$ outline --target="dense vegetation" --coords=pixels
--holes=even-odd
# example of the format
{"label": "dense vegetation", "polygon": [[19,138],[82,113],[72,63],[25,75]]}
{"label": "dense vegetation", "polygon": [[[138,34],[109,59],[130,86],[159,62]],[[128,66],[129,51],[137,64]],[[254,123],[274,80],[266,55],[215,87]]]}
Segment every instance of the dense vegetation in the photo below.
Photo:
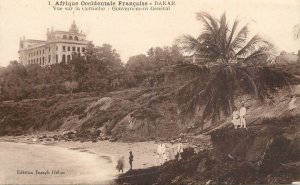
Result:
{"label": "dense vegetation", "polygon": [[121,61],[119,55],[110,45],[104,44],[100,47],[96,47],[90,44],[87,49],[86,53],[86,57],[79,57],[73,56],[73,59],[68,64],[64,63],[55,64],[50,66],[42,67],[36,64],[25,66],[21,65],[17,61],[13,61],[5,68],[0,68],[0,100],[19,100],[29,98],[37,98],[51,96],[57,94],[84,92],[94,92],[92,91],[106,92],[140,86],[147,86],[151,87],[158,84],[161,80],[163,76],[165,67],[173,65],[183,60],[183,58],[177,46],[161,48],[152,48],[148,51],[148,55],[140,55],[131,57],[125,66]]}

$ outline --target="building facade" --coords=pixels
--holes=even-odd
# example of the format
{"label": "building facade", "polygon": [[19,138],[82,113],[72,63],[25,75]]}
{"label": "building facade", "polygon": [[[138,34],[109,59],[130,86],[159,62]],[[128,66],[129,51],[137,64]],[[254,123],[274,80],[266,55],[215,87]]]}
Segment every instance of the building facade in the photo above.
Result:
{"label": "building facade", "polygon": [[19,60],[21,64],[25,65],[34,64],[38,64],[42,66],[52,65],[57,63],[64,62],[68,63],[74,56],[84,56],[85,51],[89,41],[86,40],[86,35],[79,31],[74,20],[69,30],[70,31],[53,31],[53,27],[50,32],[48,28],[47,33],[47,41],[39,40],[25,39],[25,37],[20,39],[19,52],[18,50],[19,56]]}

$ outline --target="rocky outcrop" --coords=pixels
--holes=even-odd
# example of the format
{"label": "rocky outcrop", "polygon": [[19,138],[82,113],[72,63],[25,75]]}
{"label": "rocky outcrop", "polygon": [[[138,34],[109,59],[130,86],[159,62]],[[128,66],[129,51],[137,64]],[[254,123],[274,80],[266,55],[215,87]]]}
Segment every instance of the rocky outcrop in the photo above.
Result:
{"label": "rocky outcrop", "polygon": [[297,116],[288,116],[286,117],[265,119],[259,121],[245,129],[233,129],[232,127],[219,129],[211,133],[211,138],[213,145],[213,149],[201,151],[197,154],[193,154],[189,152],[189,156],[179,161],[170,161],[164,164],[160,169],[160,174],[155,183],[160,185],[169,184],[189,184],[193,185],[200,184],[289,184],[300,179],[300,171],[299,148],[300,125]]}

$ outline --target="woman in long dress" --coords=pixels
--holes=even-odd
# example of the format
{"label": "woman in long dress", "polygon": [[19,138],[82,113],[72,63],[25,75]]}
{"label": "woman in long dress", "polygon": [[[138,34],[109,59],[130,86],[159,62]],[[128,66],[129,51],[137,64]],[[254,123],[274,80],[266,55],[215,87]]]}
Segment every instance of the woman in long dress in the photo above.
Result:
{"label": "woman in long dress", "polygon": [[233,124],[235,129],[237,129],[240,125],[239,111],[238,111],[236,107],[234,107],[232,115],[232,120],[231,121]]}
{"label": "woman in long dress", "polygon": [[117,165],[116,167],[120,174],[121,171],[123,174],[124,162],[124,156],[123,156],[118,160]]}

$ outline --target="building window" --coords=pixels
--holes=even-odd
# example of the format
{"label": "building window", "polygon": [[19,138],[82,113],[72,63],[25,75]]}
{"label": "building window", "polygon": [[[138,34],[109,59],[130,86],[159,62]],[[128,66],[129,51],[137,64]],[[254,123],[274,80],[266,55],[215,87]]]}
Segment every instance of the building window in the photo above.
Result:
{"label": "building window", "polygon": [[63,39],[67,39],[67,36],[65,35],[63,35]]}
{"label": "building window", "polygon": [[69,40],[73,40],[73,37],[71,36],[69,36]]}
{"label": "building window", "polygon": [[58,55],[56,55],[56,63],[58,63]]}
{"label": "building window", "polygon": [[76,47],[72,47],[72,51],[76,51]]}
{"label": "building window", "polygon": [[62,56],[62,62],[66,62],[66,58],[64,54]]}
{"label": "building window", "polygon": [[75,35],[74,40],[78,40],[78,37],[76,36]]}
{"label": "building window", "polygon": [[71,55],[67,55],[67,62],[70,62],[71,58]]}
{"label": "building window", "polygon": [[66,48],[64,45],[62,48],[63,53],[64,51],[65,53]]}
{"label": "building window", "polygon": [[77,52],[80,52],[80,47],[77,47]]}
{"label": "building window", "polygon": [[83,46],[82,51],[83,52],[85,52],[85,48]]}
{"label": "building window", "polygon": [[49,54],[48,59],[48,63],[51,63],[51,56]]}
{"label": "building window", "polygon": [[56,51],[58,51],[58,46],[56,46]]}
{"label": "building window", "polygon": [[68,51],[70,51],[70,46],[68,46]]}

